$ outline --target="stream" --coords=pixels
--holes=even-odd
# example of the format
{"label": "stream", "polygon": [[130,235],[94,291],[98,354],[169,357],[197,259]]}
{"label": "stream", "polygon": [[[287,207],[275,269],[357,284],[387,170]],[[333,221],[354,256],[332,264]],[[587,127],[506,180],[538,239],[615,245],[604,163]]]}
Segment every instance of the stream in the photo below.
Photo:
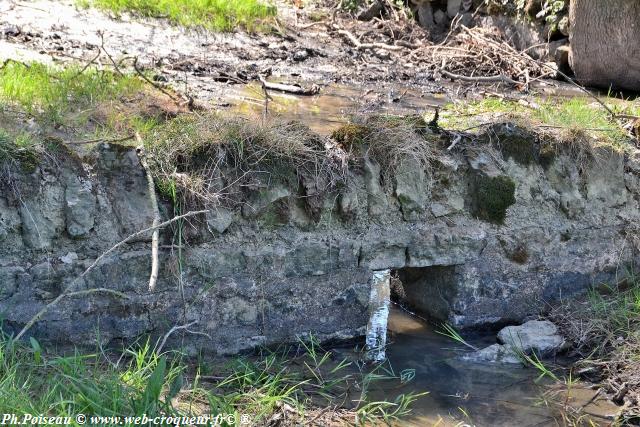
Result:
{"label": "stream", "polygon": [[[394,305],[390,312],[388,327],[389,334],[386,355],[392,367],[397,371],[409,369],[415,370],[415,378],[399,388],[397,382],[379,383],[372,392],[372,398],[392,401],[400,394],[412,392],[429,392],[426,396],[419,398],[412,406],[412,414],[397,425],[408,426],[478,426],[497,427],[552,426],[561,421],[559,412],[544,402],[543,394],[555,388],[552,380],[546,379],[538,380],[539,374],[537,370],[517,365],[464,362],[457,357],[470,349],[438,333],[433,326]],[[594,425],[611,425],[602,418],[616,412],[614,405],[604,400],[595,399],[590,403],[595,391],[582,384],[575,384],[567,401],[572,408],[586,405],[585,413],[590,414]],[[495,343],[495,335],[476,335],[466,339],[479,348]]]}

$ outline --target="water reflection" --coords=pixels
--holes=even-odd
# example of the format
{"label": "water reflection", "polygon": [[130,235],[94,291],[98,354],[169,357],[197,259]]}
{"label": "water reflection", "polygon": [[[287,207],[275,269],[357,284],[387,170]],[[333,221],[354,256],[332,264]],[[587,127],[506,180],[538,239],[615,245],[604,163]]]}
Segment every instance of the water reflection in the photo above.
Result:
{"label": "water reflection", "polygon": [[[390,344],[387,351],[387,356],[393,367],[415,369],[415,380],[401,388],[385,389],[384,385],[373,392],[375,396],[389,400],[402,393],[413,391],[430,391],[428,395],[420,399],[413,407],[413,415],[402,422],[401,426],[458,426],[462,425],[487,426],[546,426],[557,425],[553,410],[543,403],[542,395],[549,383],[544,381],[536,383],[537,374],[535,370],[517,366],[494,364],[477,364],[458,360],[457,356],[467,350],[450,339],[436,333],[431,326],[399,309],[394,307],[389,318]],[[491,344],[495,337],[475,337],[470,340],[474,345],[481,346]]]}

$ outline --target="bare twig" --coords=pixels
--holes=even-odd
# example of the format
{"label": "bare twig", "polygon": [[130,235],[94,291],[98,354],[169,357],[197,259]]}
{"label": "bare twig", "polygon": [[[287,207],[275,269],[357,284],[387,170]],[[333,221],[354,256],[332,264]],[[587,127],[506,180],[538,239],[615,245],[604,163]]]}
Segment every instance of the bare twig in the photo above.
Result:
{"label": "bare twig", "polygon": [[473,77],[456,74],[452,73],[441,67],[440,72],[444,75],[450,78],[455,80],[459,80],[467,82],[482,83],[505,83],[513,85],[520,85],[520,83],[502,74],[494,76],[481,76]]}
{"label": "bare twig", "polygon": [[[404,49],[407,49],[409,45],[405,43],[402,45],[391,45],[383,43],[363,43],[358,40],[353,34],[346,30],[341,29],[337,31],[337,33],[346,36],[349,40],[358,50],[373,49],[383,49],[393,51],[400,51]],[[416,48],[413,45],[412,48]]]}
{"label": "bare twig", "polygon": [[197,320],[184,325],[178,326],[173,326],[164,336],[161,342],[157,348],[155,350],[157,354],[160,354],[162,349],[164,346],[168,338],[175,332],[182,329],[187,330],[189,327],[194,325],[198,323]]}
{"label": "bare twig", "polygon": [[172,94],[164,89],[162,86],[151,80],[139,69],[138,64],[138,57],[135,57],[133,63],[134,69],[139,76],[146,82],[167,96],[171,99],[178,104],[182,104],[182,101],[178,99]]}
{"label": "bare twig", "polygon": [[296,85],[292,85],[279,83],[269,82],[261,78],[260,81],[264,88],[271,90],[276,90],[282,92],[305,96],[309,96],[318,94],[320,90],[319,86],[314,84],[309,88],[304,88],[300,86]]}
{"label": "bare twig", "polygon": [[[143,141],[137,132],[135,136],[138,143],[141,144],[137,151],[138,151],[139,160],[145,171],[148,187],[149,197],[152,207],[154,215],[153,222],[153,227],[157,227],[160,222],[160,215],[155,190],[155,186],[152,174],[146,160],[143,146],[142,145]],[[150,292],[154,292],[157,281],[159,261],[158,262],[159,229],[155,228],[152,233],[152,266],[150,275],[148,288]]]}
{"label": "bare twig", "polygon": [[181,215],[173,217],[173,218],[148,228],[141,230],[130,235],[109,249],[98,257],[79,277],[80,278],[84,277],[94,268],[108,255],[128,242],[149,232],[154,230],[163,228],[179,220],[189,217],[207,213],[210,210],[200,210],[198,211],[191,211]]}
{"label": "bare twig", "polygon": [[95,288],[91,289],[69,292],[63,292],[51,302],[44,307],[34,316],[30,319],[16,336],[13,340],[17,341],[51,308],[59,303],[63,298],[86,295],[96,293],[105,293],[114,295],[124,299],[128,299],[128,296],[120,292],[111,289],[103,288]]}

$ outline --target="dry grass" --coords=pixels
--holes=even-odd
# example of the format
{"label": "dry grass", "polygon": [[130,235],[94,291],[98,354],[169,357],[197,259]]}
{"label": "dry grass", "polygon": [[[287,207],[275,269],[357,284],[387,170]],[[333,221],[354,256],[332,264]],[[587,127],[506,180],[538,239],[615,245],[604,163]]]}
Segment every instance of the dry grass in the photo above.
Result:
{"label": "dry grass", "polygon": [[615,286],[603,286],[590,292],[586,298],[553,309],[549,316],[560,327],[561,331],[572,343],[575,354],[583,359],[578,364],[578,373],[589,380],[600,383],[615,403],[624,405],[624,418],[637,423],[640,419],[640,284],[633,277]]}
{"label": "dry grass", "polygon": [[188,204],[198,203],[206,205],[236,204],[242,201],[239,195],[244,189],[259,190],[275,182],[280,182],[297,189],[301,180],[311,180],[319,185],[319,191],[327,191],[343,178],[341,163],[329,154],[325,146],[325,140],[300,123],[277,121],[262,124],[258,121],[244,118],[231,118],[213,114],[201,116],[193,114],[181,116],[150,132],[146,140],[146,149],[149,156],[149,164],[164,193],[172,193]]}
{"label": "dry grass", "polygon": [[429,171],[437,157],[435,144],[426,137],[427,130],[423,120],[417,122],[415,117],[406,118],[382,116],[357,118],[357,123],[345,125],[348,135],[340,137],[334,132],[334,139],[318,135],[300,123],[274,120],[263,123],[257,120],[212,114],[200,115],[193,114],[180,116],[148,133],[145,143],[150,165],[162,193],[176,201],[180,200],[189,204],[234,206],[243,203],[242,193],[246,190],[260,191],[279,183],[296,192],[304,201],[306,208],[316,215],[324,195],[347,180],[349,167],[359,163],[364,154],[373,157],[382,167],[384,176],[388,176],[402,163],[408,160],[415,162],[411,165]]}
{"label": "dry grass", "polygon": [[[439,137],[432,133],[424,119],[419,116],[399,116],[376,115],[352,117],[352,122],[337,130],[333,135],[336,140],[343,145],[344,149],[354,157],[366,155],[375,160],[380,164],[382,170],[384,183],[390,183],[389,179],[402,164],[408,164],[414,167],[421,168],[430,178],[434,165],[442,159],[437,144]],[[356,131],[355,137],[352,133],[347,139],[343,134],[350,128]]]}

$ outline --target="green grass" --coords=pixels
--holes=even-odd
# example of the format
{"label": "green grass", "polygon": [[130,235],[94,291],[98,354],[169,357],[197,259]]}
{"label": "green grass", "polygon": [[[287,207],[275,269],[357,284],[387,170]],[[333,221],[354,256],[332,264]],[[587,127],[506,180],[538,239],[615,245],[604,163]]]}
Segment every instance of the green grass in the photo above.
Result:
{"label": "green grass", "polygon": [[171,23],[187,27],[198,27],[213,31],[232,31],[240,27],[251,31],[265,29],[267,23],[272,22],[277,12],[276,7],[258,0],[79,0],[78,5],[85,7],[92,6],[102,10],[112,12],[117,15],[127,12],[145,17],[162,18],[168,19]]}
{"label": "green grass", "polygon": [[99,103],[110,99],[130,95],[142,89],[143,85],[141,80],[133,76],[122,76],[90,67],[83,71],[78,67],[56,68],[37,63],[25,64],[9,61],[0,71],[0,103],[11,106],[17,106],[26,113],[39,119],[48,124],[61,125],[69,121],[80,122],[88,117]]}
{"label": "green grass", "polygon": [[29,171],[36,167],[41,157],[43,150],[42,145],[31,135],[25,132],[13,133],[5,129],[0,127],[0,166],[18,166],[24,170]]}
{"label": "green grass", "polygon": [[[528,104],[497,98],[486,98],[476,102],[454,104],[448,105],[442,112],[440,123],[444,128],[455,130],[468,130],[477,128],[488,122],[497,120],[521,122],[533,128],[540,125],[550,131],[555,131],[559,133],[580,131],[594,138],[597,143],[611,146],[620,149],[629,141],[629,136],[615,123],[610,118],[607,111],[592,99],[583,97],[567,98],[532,99]],[[639,107],[634,103],[611,98],[607,98],[603,100],[614,112],[634,115],[638,113]]]}
{"label": "green grass", "polygon": [[333,411],[322,411],[323,407],[338,405],[338,416],[351,425],[382,421],[391,422],[409,414],[411,405],[422,393],[404,394],[392,402],[372,401],[368,398],[369,386],[376,381],[396,381],[402,385],[410,378],[405,372],[397,376],[389,367],[379,366],[370,371],[362,371],[356,364],[345,359],[340,360],[320,347],[314,339],[291,347],[271,351],[264,348],[258,355],[233,359],[225,363],[187,359],[177,352],[159,352],[149,342],[109,356],[100,348],[93,354],[73,353],[59,356],[46,351],[33,338],[28,346],[4,337],[0,341],[0,413],[33,414],[73,417],[78,414],[108,416],[196,416],[208,414],[248,414],[252,425],[266,425],[271,418],[284,411],[287,418],[299,424],[316,416],[321,422],[323,413],[330,416]]}

